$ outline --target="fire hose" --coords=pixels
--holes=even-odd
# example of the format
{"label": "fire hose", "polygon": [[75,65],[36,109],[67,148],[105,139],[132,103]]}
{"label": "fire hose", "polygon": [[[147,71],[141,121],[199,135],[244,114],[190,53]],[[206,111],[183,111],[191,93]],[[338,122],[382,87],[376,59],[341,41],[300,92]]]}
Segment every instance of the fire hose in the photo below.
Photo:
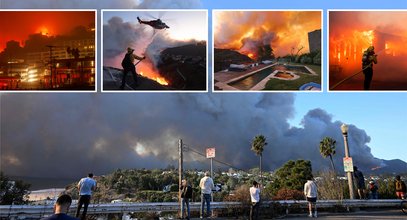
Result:
{"label": "fire hose", "polygon": [[[340,81],[331,87],[331,90],[335,89],[335,88],[343,83],[348,80],[361,73],[362,72],[366,69],[372,66],[373,65],[371,62],[371,64],[367,66],[361,70],[351,75]],[[384,49],[376,53],[376,56],[380,53],[386,49]]]}

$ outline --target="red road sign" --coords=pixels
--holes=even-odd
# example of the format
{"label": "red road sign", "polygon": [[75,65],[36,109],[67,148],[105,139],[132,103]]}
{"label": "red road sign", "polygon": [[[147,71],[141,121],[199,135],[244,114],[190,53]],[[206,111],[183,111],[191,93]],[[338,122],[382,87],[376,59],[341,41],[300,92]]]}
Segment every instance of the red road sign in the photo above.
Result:
{"label": "red road sign", "polygon": [[207,148],[206,151],[206,158],[215,158],[215,148]]}

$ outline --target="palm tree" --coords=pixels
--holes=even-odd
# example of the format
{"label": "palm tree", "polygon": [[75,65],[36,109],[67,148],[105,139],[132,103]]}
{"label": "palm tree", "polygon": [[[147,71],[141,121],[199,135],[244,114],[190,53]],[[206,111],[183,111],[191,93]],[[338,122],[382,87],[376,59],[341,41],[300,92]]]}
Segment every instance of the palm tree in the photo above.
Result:
{"label": "palm tree", "polygon": [[336,140],[333,140],[335,139],[328,137],[324,137],[320,142],[320,152],[322,156],[326,158],[327,157],[329,156],[333,170],[335,173],[335,168],[334,163],[332,157],[336,153],[335,148],[336,148],[335,143],[336,145]]}
{"label": "palm tree", "polygon": [[262,135],[258,135],[256,136],[255,136],[252,142],[251,149],[251,150],[255,152],[256,155],[260,156],[260,168],[259,166],[260,174],[260,179],[261,181],[262,173],[262,155],[264,148],[265,145],[267,145],[266,140],[266,138]]}

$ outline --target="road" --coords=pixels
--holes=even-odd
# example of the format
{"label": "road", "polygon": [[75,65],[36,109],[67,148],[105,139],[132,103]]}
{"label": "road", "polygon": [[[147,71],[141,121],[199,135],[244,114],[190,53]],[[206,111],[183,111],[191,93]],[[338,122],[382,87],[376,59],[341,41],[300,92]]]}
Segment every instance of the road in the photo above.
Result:
{"label": "road", "polygon": [[[349,219],[402,219],[406,220],[407,219],[407,215],[403,213],[400,209],[365,209],[367,210],[362,210],[353,212],[341,213],[332,213],[324,212],[318,213],[318,219],[329,219],[333,220],[338,219],[338,220]],[[285,217],[283,218],[286,219],[312,219],[308,217],[307,217],[305,213],[301,215],[296,214],[292,214]]]}
{"label": "road", "polygon": [[[366,209],[364,210],[341,213],[334,213],[322,212],[318,213],[318,219],[342,220],[346,220],[370,219],[370,220],[375,219],[400,219],[407,220],[407,215],[403,213],[400,209]],[[307,213],[302,214],[289,214],[285,216],[279,217],[273,219],[294,219],[302,220],[316,219],[307,217]],[[226,219],[233,219],[231,218],[211,218],[213,219],[217,219],[221,220]],[[268,220],[268,218],[262,218],[262,220]],[[198,220],[200,218],[190,218]],[[246,218],[237,218],[240,219],[248,219]]]}

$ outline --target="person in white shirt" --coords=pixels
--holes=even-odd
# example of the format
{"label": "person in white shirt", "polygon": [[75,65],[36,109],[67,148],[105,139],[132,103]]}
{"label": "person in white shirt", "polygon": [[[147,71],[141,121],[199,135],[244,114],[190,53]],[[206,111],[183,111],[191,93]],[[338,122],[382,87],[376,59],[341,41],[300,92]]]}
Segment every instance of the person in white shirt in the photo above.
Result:
{"label": "person in white shirt", "polygon": [[81,179],[77,185],[80,197],[78,203],[77,209],[76,216],[78,219],[82,206],[84,206],[84,210],[82,214],[81,219],[86,219],[86,215],[88,207],[90,203],[90,201],[92,193],[96,188],[96,182],[93,178],[93,174],[89,172],[88,177],[84,178]]}
{"label": "person in white shirt", "polygon": [[[317,186],[312,179],[312,177],[311,176],[304,185],[304,194],[308,202],[309,209],[309,213],[308,217],[317,217],[317,209],[316,205],[317,197]],[[314,215],[312,211],[312,210],[314,207]]]}
{"label": "person in white shirt", "polygon": [[252,188],[251,186],[249,192],[250,190],[251,201],[252,203],[250,211],[250,220],[258,219],[260,202],[260,191],[259,184],[255,181],[253,181],[253,185]]}
{"label": "person in white shirt", "polygon": [[200,217],[203,218],[204,216],[204,208],[206,202],[207,209],[206,216],[211,216],[211,212],[210,205],[212,191],[214,188],[214,183],[212,179],[209,175],[209,172],[207,171],[206,170],[205,175],[200,181],[200,183],[199,185],[201,189],[201,210]]}

